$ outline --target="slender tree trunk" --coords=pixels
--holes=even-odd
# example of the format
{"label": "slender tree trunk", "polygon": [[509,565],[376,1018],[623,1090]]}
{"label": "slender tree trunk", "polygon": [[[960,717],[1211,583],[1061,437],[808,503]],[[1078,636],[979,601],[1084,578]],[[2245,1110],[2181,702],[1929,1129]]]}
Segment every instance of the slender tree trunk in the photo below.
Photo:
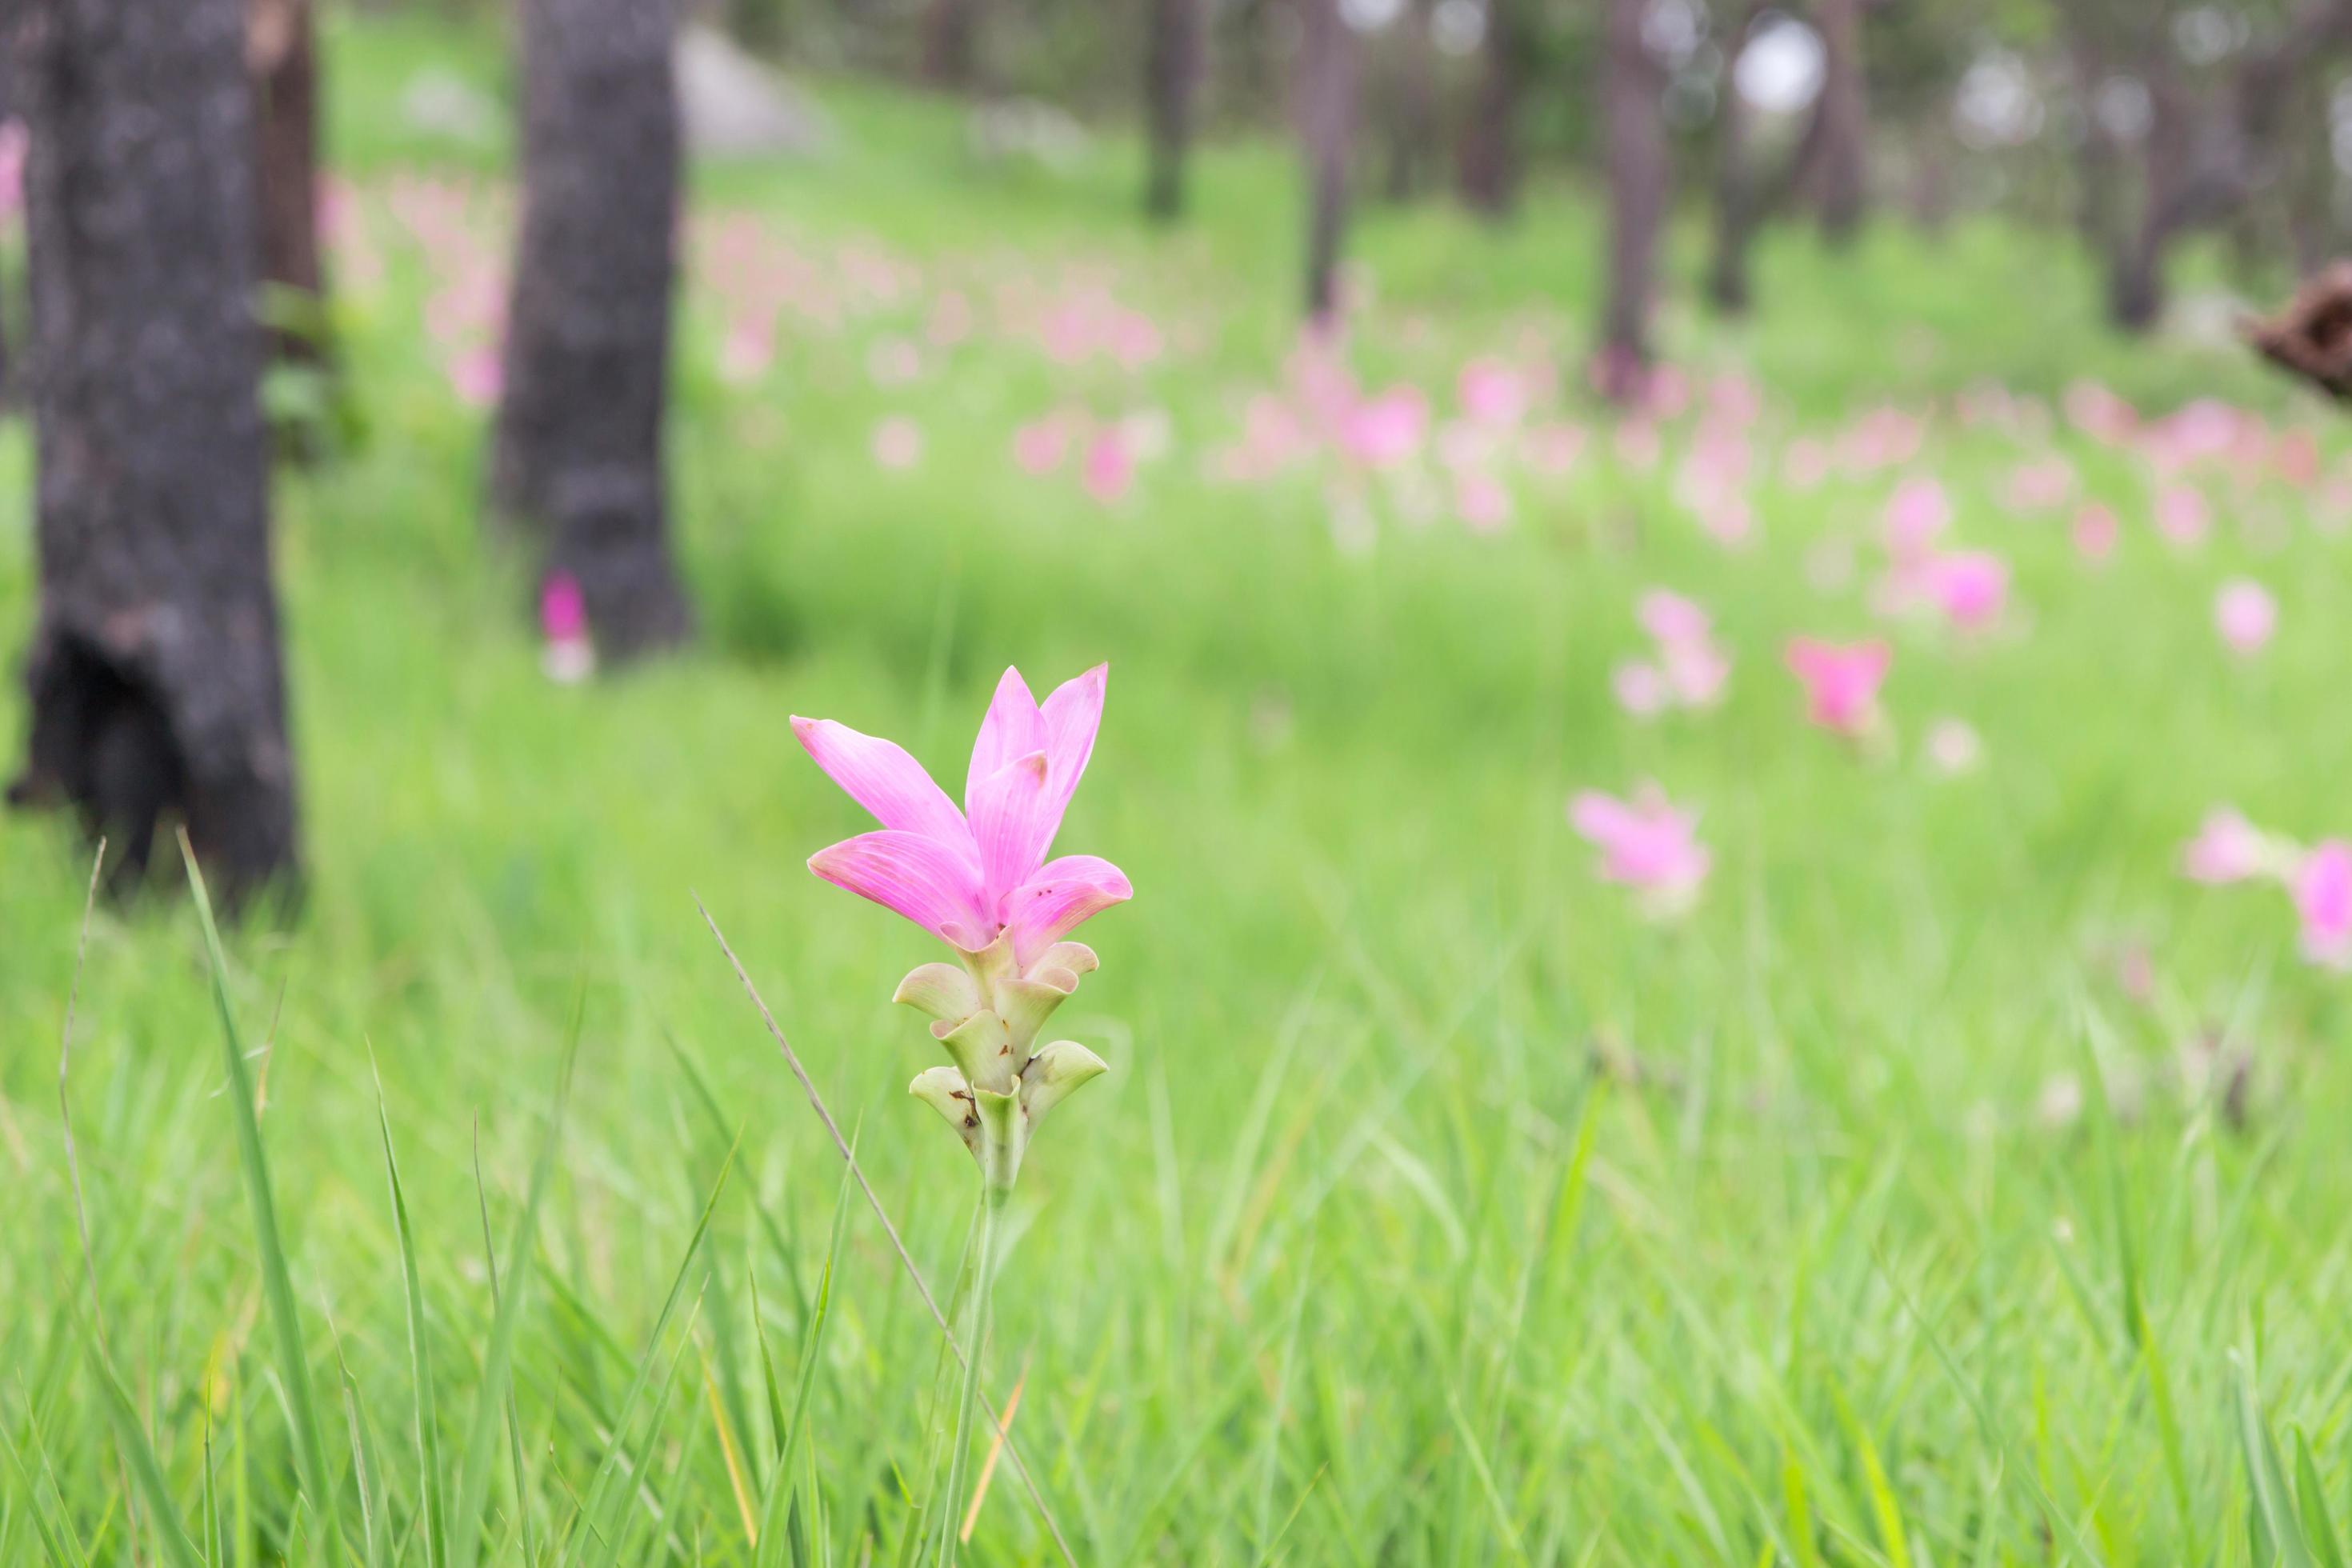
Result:
{"label": "slender tree trunk", "polygon": [[1149,164],[1145,202],[1147,215],[1166,222],[1181,216],[1184,206],[1185,167],[1192,133],[1196,101],[1203,67],[1203,0],[1149,0],[1145,79],[1149,132]]}
{"label": "slender tree trunk", "polygon": [[[1749,144],[1752,113],[1726,68],[1727,79],[1718,110],[1712,255],[1707,278],[1707,298],[1719,313],[1733,316],[1746,314],[1752,298],[1748,262],[1750,242],[1761,216],[1760,182]],[[1727,57],[1728,67],[1735,68],[1751,37],[1762,6],[1752,0],[1740,16]]]}
{"label": "slender tree trunk", "polygon": [[271,351],[278,358],[316,361],[327,349],[323,315],[324,280],[320,255],[317,202],[319,174],[317,148],[318,82],[312,0],[251,0],[247,55],[258,105],[260,233],[263,278],[281,296],[271,302]]}
{"label": "slender tree trunk", "polygon": [[1354,44],[1336,0],[1298,0],[1304,16],[1300,57],[1299,123],[1311,186],[1305,300],[1310,320],[1318,323],[1330,323],[1338,309],[1337,274],[1347,213],[1349,154],[1356,118],[1356,63]]}
{"label": "slender tree trunk", "polygon": [[142,868],[160,824],[178,819],[228,903],[297,868],[296,805],[269,554],[266,449],[257,386],[262,345],[252,309],[257,272],[253,105],[244,62],[245,0],[25,0],[29,28],[22,82],[32,135],[28,177],[40,597],[26,668],[30,714],[27,764],[10,798],[73,805],[89,831],[110,837],[123,886]]}
{"label": "slender tree trunk", "polygon": [[510,302],[491,489],[495,511],[537,539],[548,571],[577,580],[598,652],[616,661],[680,642],[689,633],[689,611],[673,567],[667,535],[663,442],[679,183],[680,133],[670,54],[676,17],[672,0],[524,0],[524,211]]}
{"label": "slender tree trunk", "polygon": [[1508,216],[1517,204],[1519,171],[1517,121],[1526,68],[1521,8],[1528,0],[1489,0],[1479,79],[1459,147],[1457,178],[1465,202],[1475,211],[1494,217]]}
{"label": "slender tree trunk", "polygon": [[923,79],[931,86],[958,90],[971,88],[977,81],[982,0],[930,0],[923,23],[921,71]]}
{"label": "slender tree trunk", "polygon": [[1816,0],[1815,17],[1822,37],[1825,52],[1814,174],[1815,195],[1822,231],[1832,242],[1842,245],[1851,240],[1861,220],[1867,196],[1868,115],[1862,45],[1861,0]]}
{"label": "slender tree trunk", "polygon": [[1435,0],[1410,0],[1398,22],[1394,110],[1387,120],[1388,160],[1385,183],[1387,200],[1399,205],[1410,201],[1420,188],[1422,169],[1436,149],[1438,138],[1438,85],[1431,29]]}
{"label": "slender tree trunk", "polygon": [[1645,388],[1651,356],[1649,326],[1655,288],[1656,251],[1667,194],[1668,165],[1661,108],[1664,72],[1643,37],[1647,0],[1609,0],[1601,86],[1609,192],[1609,282],[1603,321],[1601,384],[1603,395],[1621,403],[1637,398]]}

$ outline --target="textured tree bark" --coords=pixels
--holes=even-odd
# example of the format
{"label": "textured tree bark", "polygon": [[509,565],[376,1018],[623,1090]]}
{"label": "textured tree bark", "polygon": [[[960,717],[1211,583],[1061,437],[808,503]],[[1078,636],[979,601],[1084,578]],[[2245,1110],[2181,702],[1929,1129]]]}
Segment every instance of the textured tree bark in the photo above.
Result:
{"label": "textured tree bark", "polygon": [[160,824],[177,817],[227,904],[297,869],[296,799],[269,558],[266,445],[257,393],[261,342],[252,306],[257,274],[253,107],[244,62],[245,0],[27,0],[22,85],[32,137],[27,184],[33,304],[32,382],[37,434],[39,607],[26,667],[30,712],[27,764],[9,794],[19,804],[67,804],[117,846],[118,887],[137,877]]}
{"label": "textured tree bark", "polygon": [[1356,66],[1354,44],[1336,0],[1299,0],[1303,24],[1300,50],[1299,122],[1311,188],[1306,277],[1306,302],[1309,320],[1322,325],[1332,321],[1339,308],[1337,273],[1347,214],[1349,154],[1356,120]]}
{"label": "textured tree bark", "polygon": [[1825,52],[1813,175],[1814,195],[1822,232],[1832,242],[1842,245],[1851,240],[1859,225],[1867,199],[1868,155],[1868,117],[1862,34],[1861,0],[1816,0],[1815,14]]}
{"label": "textured tree bark", "polygon": [[1526,0],[1490,0],[1482,47],[1482,69],[1458,153],[1457,179],[1464,199],[1474,210],[1490,216],[1507,216],[1516,207],[1519,176],[1517,121],[1526,75],[1526,41],[1521,9]]}
{"label": "textured tree bark", "polygon": [[1194,112],[1204,61],[1203,0],[1150,0],[1144,72],[1150,147],[1145,205],[1149,216],[1172,221],[1183,212],[1185,166],[1192,133]]}
{"label": "textured tree bark", "polygon": [[663,443],[679,184],[680,134],[670,51],[677,16],[671,0],[524,0],[524,209],[511,292],[491,482],[494,512],[538,544],[547,570],[578,581],[597,651],[611,662],[678,644],[690,633],[690,612],[672,563],[667,531]]}
{"label": "textured tree bark", "polygon": [[981,0],[931,0],[923,22],[921,74],[924,80],[934,86],[956,89],[970,89],[977,81]]}
{"label": "textured tree bark", "polygon": [[1643,37],[1647,0],[1609,0],[1601,87],[1609,195],[1609,281],[1602,325],[1600,383],[1603,395],[1622,403],[1638,398],[1646,387],[1651,354],[1649,326],[1654,293],[1657,243],[1667,195],[1668,163],[1661,109],[1664,73]]}
{"label": "textured tree bark", "polygon": [[[262,273],[266,283],[296,298],[275,302],[269,344],[275,357],[299,362],[319,361],[327,351],[322,313],[324,285],[318,220],[317,86],[315,35],[311,0],[251,0],[247,55],[258,105],[259,192]],[[277,318],[289,304],[300,320],[290,321]]]}

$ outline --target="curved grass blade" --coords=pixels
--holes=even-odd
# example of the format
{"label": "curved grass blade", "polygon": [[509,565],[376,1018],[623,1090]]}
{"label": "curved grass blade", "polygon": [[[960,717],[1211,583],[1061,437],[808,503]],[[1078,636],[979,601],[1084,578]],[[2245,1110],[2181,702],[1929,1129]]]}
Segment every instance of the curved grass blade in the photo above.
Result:
{"label": "curved grass blade", "polygon": [[778,1530],[777,1511],[795,1491],[793,1477],[795,1458],[805,1446],[808,1409],[830,1313],[830,1305],[853,1185],[846,1165],[838,1188],[824,1265],[819,1278],[814,1306],[803,1345],[794,1401],[782,1438],[782,1450],[768,1489],[760,1535],[763,1547],[759,1562],[764,1564],[777,1562],[780,1543],[786,1532]]}
{"label": "curved grass blade", "polygon": [[209,961],[214,996],[222,1027],[233,1120],[255,1227],[265,1298],[272,1325],[278,1368],[294,1429],[296,1457],[300,1480],[322,1520],[328,1540],[341,1547],[340,1496],[331,1481],[291,1282],[282,1242],[247,1065],[226,988],[226,965],[206,887],[184,828],[179,841]]}
{"label": "curved grass blade", "polygon": [[2283,1568],[2315,1568],[2273,1441],[2259,1408],[2251,1369],[2242,1358],[2233,1356],[2239,1423],[2249,1481],[2255,1503],[2250,1517],[2256,1563],[2279,1564]]}
{"label": "curved grass blade", "polygon": [[194,1545],[186,1533],[170,1489],[129,1397],[94,1346],[89,1355],[89,1369],[99,1384],[103,1405],[127,1459],[134,1485],[145,1496],[152,1516],[153,1538],[160,1542],[163,1560],[173,1568],[201,1568]]}
{"label": "curved grass blade", "polygon": [[451,1514],[451,1563],[455,1568],[473,1568],[480,1545],[483,1514],[501,1414],[507,1407],[510,1368],[538,1215],[551,1173],[565,1113],[577,1036],[567,1049],[550,1125],[532,1175],[525,1207],[510,1241],[505,1287],[498,1300],[476,1407],[460,1470],[457,1506]]}
{"label": "curved grass blade", "polygon": [[[536,1568],[539,1559],[520,1429],[519,1408],[510,1380],[504,1399],[517,1511],[526,1563]],[[479,1159],[478,1124],[474,1136],[473,1158],[483,1245],[494,1313],[501,1308],[501,1291],[494,1238],[492,1234]]]}
{"label": "curved grass blade", "polygon": [[446,1560],[448,1531],[443,1492],[436,1413],[421,1278],[415,1253],[415,1236],[394,1154],[380,1078],[376,1079],[380,1132],[402,1268],[409,1339],[415,1430],[420,1472],[421,1523],[427,1568],[440,1568]]}
{"label": "curved grass blade", "polygon": [[2346,1568],[2343,1552],[2326,1509],[2325,1488],[2318,1474],[2305,1434],[2298,1427],[2294,1433],[2296,1458],[2296,1481],[2298,1510],[2310,1548],[2323,1568]]}

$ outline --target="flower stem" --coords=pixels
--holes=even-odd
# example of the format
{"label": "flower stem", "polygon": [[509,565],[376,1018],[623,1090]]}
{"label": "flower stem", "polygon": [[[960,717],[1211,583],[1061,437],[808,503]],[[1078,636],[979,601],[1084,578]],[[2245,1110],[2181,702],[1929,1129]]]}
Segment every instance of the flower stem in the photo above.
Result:
{"label": "flower stem", "polygon": [[948,1499],[936,1560],[940,1568],[951,1568],[956,1557],[960,1523],[966,1500],[962,1495],[967,1458],[971,1444],[973,1418],[978,1398],[992,1293],[992,1280],[998,1213],[1008,1193],[992,1184],[983,1184],[973,1282],[968,1311],[964,1375],[949,1469]]}

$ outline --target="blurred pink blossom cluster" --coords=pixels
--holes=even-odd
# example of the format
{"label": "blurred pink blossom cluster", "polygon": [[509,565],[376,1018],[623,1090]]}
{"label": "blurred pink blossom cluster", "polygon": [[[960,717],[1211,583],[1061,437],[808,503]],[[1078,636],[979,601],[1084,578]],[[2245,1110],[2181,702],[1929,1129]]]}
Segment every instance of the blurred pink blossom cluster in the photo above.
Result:
{"label": "blurred pink blossom cluster", "polygon": [[2352,843],[2341,838],[2326,838],[2306,848],[2287,838],[2259,829],[2232,807],[2221,806],[2209,813],[2197,834],[2183,848],[2181,868],[2187,878],[2210,885],[2265,880],[2281,886],[2291,899],[2300,924],[2302,952],[2312,963],[2337,969],[2352,969]]}
{"label": "blurred pink blossom cluster", "polygon": [[1679,594],[1654,588],[1640,597],[1636,616],[1654,645],[1652,657],[1622,662],[1612,673],[1612,688],[1621,705],[1636,718],[1651,718],[1672,707],[1707,708],[1719,702],[1729,673],[1729,658],[1715,641],[1709,616],[1702,607]]}
{"label": "blurred pink blossom cluster", "polygon": [[1944,487],[1933,478],[1914,477],[1901,481],[1890,497],[1884,512],[1884,540],[1889,564],[1877,591],[1877,605],[1885,613],[1902,614],[1921,606],[1934,610],[1958,629],[1979,632],[1998,624],[2008,601],[2009,570],[2005,561],[1985,550],[1948,550],[1942,542],[1955,511]]}
{"label": "blurred pink blossom cluster", "polygon": [[1568,805],[1569,820],[1576,832],[1600,851],[1599,876],[1634,890],[1645,913],[1658,919],[1682,914],[1692,907],[1711,867],[1711,853],[1696,837],[1696,815],[1674,806],[1656,784],[1649,783],[1626,800],[1591,789],[1578,794]]}

